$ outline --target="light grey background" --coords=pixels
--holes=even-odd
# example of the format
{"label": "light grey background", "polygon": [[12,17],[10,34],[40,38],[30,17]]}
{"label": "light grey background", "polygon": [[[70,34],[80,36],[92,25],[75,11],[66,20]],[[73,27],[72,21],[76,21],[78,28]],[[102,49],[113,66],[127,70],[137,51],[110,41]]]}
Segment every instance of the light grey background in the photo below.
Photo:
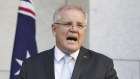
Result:
{"label": "light grey background", "polygon": [[[119,78],[120,79],[140,79],[140,51],[139,53],[140,47],[140,8],[139,10],[140,4],[140,0],[33,0],[34,2],[35,7],[36,11],[36,37],[38,49],[39,53],[40,52],[53,47],[55,43],[55,40],[52,34],[51,29],[51,24],[53,23],[52,18],[52,13],[53,15],[55,9],[64,4],[76,4],[82,6],[83,9],[87,12],[88,18],[88,26],[84,44],[84,46],[93,50],[104,54],[110,57],[114,60],[115,68],[117,71]],[[16,27],[17,17],[17,13],[19,2],[19,0],[0,0],[0,53],[0,79],[9,79],[10,69],[11,59],[14,41]]]}
{"label": "light grey background", "polygon": [[114,59],[115,67],[117,69],[118,75],[120,79],[140,79],[140,36],[140,4],[140,0],[90,0],[90,20],[89,41],[89,48],[93,50],[97,51],[106,55]]}

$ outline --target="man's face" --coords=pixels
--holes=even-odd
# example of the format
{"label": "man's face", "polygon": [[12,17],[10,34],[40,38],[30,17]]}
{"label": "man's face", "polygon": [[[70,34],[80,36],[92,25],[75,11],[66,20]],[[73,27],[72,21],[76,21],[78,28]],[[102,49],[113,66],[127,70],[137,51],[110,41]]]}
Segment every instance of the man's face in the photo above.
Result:
{"label": "man's face", "polygon": [[[81,46],[84,40],[84,38],[86,31],[84,28],[79,28],[75,25],[85,25],[85,18],[84,14],[80,11],[76,9],[70,9],[66,10],[62,10],[60,13],[61,19],[56,23],[62,23],[60,24],[52,24],[52,30],[54,35],[56,39],[56,45],[60,50],[66,54],[70,54],[78,50]],[[62,24],[73,24],[73,27],[67,27],[64,25],[60,25]],[[55,26],[56,25],[58,26]]]}

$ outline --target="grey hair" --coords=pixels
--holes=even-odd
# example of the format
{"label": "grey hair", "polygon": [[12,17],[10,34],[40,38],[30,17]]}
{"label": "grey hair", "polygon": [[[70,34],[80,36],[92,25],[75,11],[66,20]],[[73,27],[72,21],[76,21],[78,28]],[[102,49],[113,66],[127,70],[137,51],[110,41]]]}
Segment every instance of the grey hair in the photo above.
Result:
{"label": "grey hair", "polygon": [[71,9],[76,9],[82,12],[84,15],[86,19],[85,18],[85,23],[87,23],[87,18],[86,14],[80,6],[74,5],[64,5],[62,6],[56,10],[53,16],[53,21],[54,23],[58,22],[61,18],[60,13],[62,10]]}

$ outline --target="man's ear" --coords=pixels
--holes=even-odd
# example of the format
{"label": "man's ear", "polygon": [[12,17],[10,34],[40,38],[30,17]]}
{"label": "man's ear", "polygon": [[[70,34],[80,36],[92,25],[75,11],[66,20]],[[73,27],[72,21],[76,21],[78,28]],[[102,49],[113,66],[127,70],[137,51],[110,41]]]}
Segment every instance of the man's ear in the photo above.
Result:
{"label": "man's ear", "polygon": [[56,28],[55,24],[52,24],[52,32],[55,37],[56,35]]}

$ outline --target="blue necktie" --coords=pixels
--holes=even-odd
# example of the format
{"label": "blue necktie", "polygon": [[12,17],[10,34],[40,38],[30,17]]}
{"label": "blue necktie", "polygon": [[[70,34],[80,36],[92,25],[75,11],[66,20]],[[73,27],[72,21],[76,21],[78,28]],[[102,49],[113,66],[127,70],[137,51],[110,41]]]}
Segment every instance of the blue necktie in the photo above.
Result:
{"label": "blue necktie", "polygon": [[70,70],[69,63],[72,58],[71,56],[66,55],[62,58],[64,58],[64,64],[62,68],[61,77],[60,79],[71,79],[71,74]]}

